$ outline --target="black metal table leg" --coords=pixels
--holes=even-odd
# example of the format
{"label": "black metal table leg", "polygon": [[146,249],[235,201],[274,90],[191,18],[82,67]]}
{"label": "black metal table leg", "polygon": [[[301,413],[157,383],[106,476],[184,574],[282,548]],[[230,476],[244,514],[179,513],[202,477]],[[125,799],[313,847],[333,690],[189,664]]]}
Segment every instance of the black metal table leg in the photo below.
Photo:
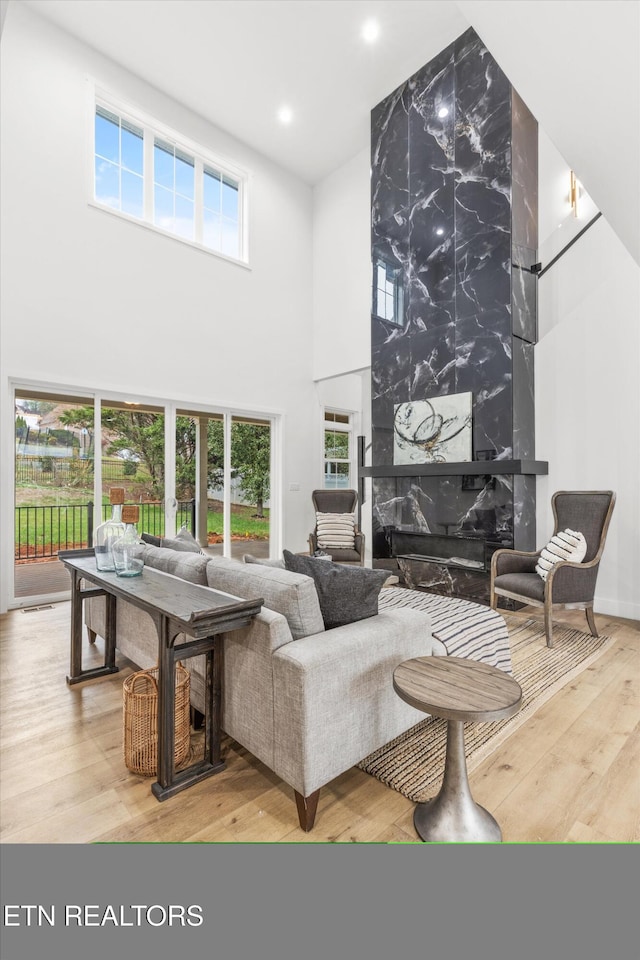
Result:
{"label": "black metal table leg", "polygon": [[152,792],[159,801],[167,799],[197,782],[222,771],[226,765],[221,756],[221,716],[222,712],[221,689],[221,664],[218,654],[221,647],[221,637],[210,636],[205,654],[206,662],[205,707],[205,746],[203,759],[178,772],[175,771],[174,753],[175,749],[175,667],[178,660],[185,659],[186,652],[181,648],[176,651],[174,642],[176,637],[171,635],[168,622],[161,618],[158,628],[160,644],[158,687],[158,766],[157,781],[152,784]]}
{"label": "black metal table leg", "polygon": [[115,655],[116,639],[115,635],[116,597],[106,594],[105,662],[103,666],[87,669],[82,669],[82,654],[83,602],[86,596],[92,596],[105,595],[103,590],[82,590],[81,585],[84,576],[76,570],[71,570],[71,626],[70,649],[70,673],[65,679],[70,686],[91,679],[119,672],[119,668],[115,664]]}
{"label": "black metal table leg", "polygon": [[170,787],[174,778],[175,713],[175,670],[173,652],[168,622],[165,617],[160,617],[157,626],[159,641],[158,700],[158,769],[157,774],[159,787],[164,790]]}

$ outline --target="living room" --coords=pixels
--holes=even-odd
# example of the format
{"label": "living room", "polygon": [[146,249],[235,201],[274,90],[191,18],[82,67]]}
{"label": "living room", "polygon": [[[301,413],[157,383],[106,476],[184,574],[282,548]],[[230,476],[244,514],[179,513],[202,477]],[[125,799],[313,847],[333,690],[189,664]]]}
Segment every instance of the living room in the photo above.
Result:
{"label": "living room", "polygon": [[[253,99],[261,81],[245,79],[235,101],[219,72],[206,83],[186,82],[194,55],[185,38],[179,62],[166,52],[173,31],[195,43],[203,25],[196,17],[190,31],[169,4],[134,4],[115,15],[88,5],[15,0],[3,5],[2,60],[2,485],[1,604],[9,644],[33,633],[55,633],[63,664],[68,653],[69,603],[56,595],[17,600],[14,590],[14,391],[161,407],[169,419],[181,410],[259,419],[272,425],[271,557],[305,550],[314,519],[310,493],[322,484],[325,410],[349,415],[353,434],[371,438],[371,281],[370,112],[385,97],[470,27],[478,32],[539,120],[539,260],[544,268],[598,211],[602,215],[537,284],[538,341],[535,348],[535,457],[549,466],[536,480],[536,545],[542,545],[552,531],[551,496],[555,490],[615,490],[617,501],[597,582],[595,613],[600,632],[619,639],[608,657],[504,743],[471,781],[480,800],[499,812],[510,840],[630,842],[638,814],[632,802],[611,813],[595,789],[616,784],[618,797],[632,797],[633,702],[626,690],[637,660],[638,591],[638,341],[637,130],[622,120],[637,113],[637,57],[625,3],[589,4],[585,21],[543,5],[511,4],[507,22],[500,3],[375,4],[382,24],[404,23],[396,42],[407,56],[376,64],[379,47],[360,41],[362,5],[249,4],[253,18],[247,57],[258,79],[279,60],[286,66],[273,82],[300,84],[306,64],[287,59],[291,34],[304,28],[321,40],[352,30],[341,54],[352,63],[354,87],[359,71],[372,78],[357,125],[333,115],[338,86],[305,115],[302,102],[286,126],[275,115],[295,90],[281,91],[271,104],[258,104],[255,140],[231,118]],[[111,718],[98,737],[104,765],[79,804],[69,805],[68,788],[83,771],[32,779],[32,766],[14,768],[7,810],[22,810],[7,832],[8,842],[88,842],[107,839],[301,842],[414,840],[411,801],[358,769],[343,775],[321,798],[316,828],[305,835],[290,812],[291,798],[271,771],[239,749],[212,819],[196,802],[158,808],[147,781],[129,780],[114,804],[113,782],[96,808],[105,770],[120,762],[118,699],[111,682],[86,685],[79,710],[93,746],[90,704]],[[97,96],[225,161],[247,187],[242,255],[222,256],[104,208],[93,196],[92,125]],[[563,768],[552,745],[513,779],[504,774],[550,739],[565,749],[576,722],[590,759],[578,754]],[[593,114],[615,125],[625,173],[613,177],[611,146],[588,133]],[[522,798],[541,778],[551,784],[548,807],[521,824]],[[244,28],[233,3],[216,6],[217,45]],[[369,478],[360,516],[371,566],[374,535]],[[581,219],[566,209],[570,170],[578,172],[583,189]],[[589,66],[595,46],[604,72],[617,76],[615,104]],[[594,796],[588,823],[567,800],[588,785]],[[586,720],[590,706],[599,696],[598,717],[611,713],[612,737]],[[156,62],[136,53],[146,31],[157,29]],[[37,658],[28,685],[16,681],[15,696],[45,696],[35,684]],[[43,808],[40,786],[61,789],[53,813]],[[560,52],[566,42],[565,16],[583,56]],[[581,611],[558,614],[562,624],[584,630]],[[609,35],[633,48],[627,57],[601,42]],[[8,662],[9,690],[24,666],[13,654]],[[351,483],[357,485],[356,444],[352,444]],[[66,746],[50,763],[64,770]],[[425,6],[431,21],[410,21]],[[20,607],[54,605],[23,616]],[[269,27],[271,44],[257,43]]]}

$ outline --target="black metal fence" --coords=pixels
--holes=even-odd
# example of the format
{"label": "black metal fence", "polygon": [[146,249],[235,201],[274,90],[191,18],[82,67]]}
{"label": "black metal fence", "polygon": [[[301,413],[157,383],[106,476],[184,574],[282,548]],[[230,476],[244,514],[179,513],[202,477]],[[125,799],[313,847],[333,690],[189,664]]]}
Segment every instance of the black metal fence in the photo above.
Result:
{"label": "black metal fence", "polygon": [[[17,506],[15,513],[15,560],[39,559],[56,556],[60,550],[75,549],[93,546],[94,505],[91,501],[86,504],[41,506]],[[162,501],[136,503],[140,510],[138,531],[158,536],[164,536],[164,505]],[[195,535],[196,504],[194,500],[178,502],[176,521],[177,528],[185,526]],[[103,504],[102,509],[102,520],[106,520],[111,514],[111,504]]]}

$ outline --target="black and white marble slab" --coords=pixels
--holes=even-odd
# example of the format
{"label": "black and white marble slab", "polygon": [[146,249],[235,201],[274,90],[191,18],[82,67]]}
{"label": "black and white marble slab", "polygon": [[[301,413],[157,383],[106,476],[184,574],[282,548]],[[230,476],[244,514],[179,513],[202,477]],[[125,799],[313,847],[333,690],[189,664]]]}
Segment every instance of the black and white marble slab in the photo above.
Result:
{"label": "black and white marble slab", "polygon": [[[372,464],[393,464],[393,417],[396,404],[455,393],[473,393],[473,459],[531,458],[534,454],[533,349],[536,332],[536,277],[512,266],[513,262],[535,263],[537,240],[537,124],[480,38],[470,29],[398,88],[372,111],[371,188],[372,257],[396,272],[399,309],[391,321],[372,314]],[[394,523],[407,528],[468,532],[507,545],[530,539],[535,508],[535,482],[530,478],[487,478],[486,486],[462,488],[461,477],[430,477],[377,481],[373,483],[374,557],[389,557],[387,531]]]}

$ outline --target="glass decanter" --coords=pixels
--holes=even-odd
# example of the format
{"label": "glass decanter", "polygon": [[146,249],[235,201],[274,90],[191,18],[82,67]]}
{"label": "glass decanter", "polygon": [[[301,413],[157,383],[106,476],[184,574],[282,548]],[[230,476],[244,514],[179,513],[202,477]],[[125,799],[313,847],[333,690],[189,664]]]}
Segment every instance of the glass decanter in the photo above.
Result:
{"label": "glass decanter", "polygon": [[100,571],[111,571],[115,570],[112,552],[112,543],[124,534],[125,526],[122,520],[122,512],[125,495],[125,488],[112,488],[109,495],[112,511],[111,517],[97,527],[94,536],[94,551],[96,562],[96,568]]}
{"label": "glass decanter", "polygon": [[125,527],[124,534],[113,541],[112,551],[116,575],[123,577],[133,577],[141,574],[144,564],[141,554],[143,546],[138,533],[136,525],[139,519],[139,507],[135,505],[127,505],[122,508],[122,517]]}

